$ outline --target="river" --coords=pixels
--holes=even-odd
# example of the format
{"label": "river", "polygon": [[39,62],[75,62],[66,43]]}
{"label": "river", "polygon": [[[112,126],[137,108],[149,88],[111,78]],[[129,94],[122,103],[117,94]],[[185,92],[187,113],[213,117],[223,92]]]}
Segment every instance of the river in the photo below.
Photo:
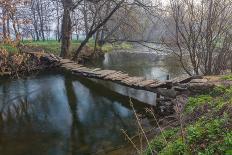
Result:
{"label": "river", "polygon": [[[58,71],[51,72],[51,71],[37,74],[24,79],[13,80],[5,79],[0,79],[0,109],[1,114],[0,139],[0,155],[87,155],[99,153],[102,154],[111,154],[111,151],[127,143],[121,129],[126,130],[130,136],[136,135],[138,128],[135,121],[134,114],[129,102],[131,96],[136,111],[142,114],[145,106],[155,105],[156,94],[140,90],[137,90],[109,82],[87,79]],[[105,54],[105,58],[94,62],[88,65],[92,67],[99,67],[105,69],[113,69],[125,71],[130,75],[143,76],[149,79],[156,79],[165,80],[167,75],[176,76],[163,66],[163,56],[152,53],[126,52],[113,52]],[[147,128],[151,127],[149,120],[145,118],[144,123]]]}

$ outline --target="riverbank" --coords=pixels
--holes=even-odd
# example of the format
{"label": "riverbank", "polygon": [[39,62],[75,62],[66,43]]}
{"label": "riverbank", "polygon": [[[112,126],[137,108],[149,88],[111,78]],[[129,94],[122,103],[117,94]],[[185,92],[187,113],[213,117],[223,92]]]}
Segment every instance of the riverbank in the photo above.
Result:
{"label": "riverbank", "polygon": [[13,78],[18,78],[22,76],[30,74],[31,72],[38,71],[43,71],[47,69],[58,67],[60,64],[60,58],[52,54],[50,54],[42,52],[26,52],[20,53],[16,52],[16,53],[9,52],[3,49],[0,49],[0,76],[7,76]]}
{"label": "riverbank", "polygon": [[[12,75],[18,77],[18,73],[21,72],[25,73],[38,70],[42,70],[54,67],[59,66],[59,59],[60,49],[61,43],[57,41],[53,40],[49,40],[47,41],[23,41],[19,43],[11,42],[7,44],[0,44],[0,68],[1,66],[0,75],[3,76],[10,76]],[[126,43],[114,44],[105,44],[100,51],[98,45],[95,50],[95,45],[94,41],[90,41],[82,51],[79,56],[77,62],[84,64],[87,62],[93,61],[100,58],[100,57],[104,57],[104,52],[109,52],[115,50],[124,49],[128,49],[132,48],[132,45]],[[70,48],[70,59],[77,48],[81,42],[76,40],[72,40]]]}
{"label": "riverbank", "polygon": [[228,155],[232,154],[232,111],[232,78],[231,74],[226,76],[207,77],[215,86],[211,91],[205,92],[201,92],[196,95],[189,97],[187,102],[185,105],[181,105],[177,104],[175,108],[176,114],[173,116],[176,120],[174,124],[167,124],[167,126],[162,126],[162,124],[158,124],[162,129],[161,133],[153,138],[148,145],[144,155],[158,154],[163,155],[188,154],[224,154]]}
{"label": "riverbank", "polygon": [[[61,45],[61,43],[55,40],[49,40],[45,41],[21,41],[20,43],[12,42],[11,42],[7,44],[0,44],[0,49],[6,51],[11,54],[26,53],[46,53],[51,55],[58,56],[60,55]],[[115,43],[111,44],[107,43],[102,46],[103,47],[95,46],[95,42],[92,40],[87,43],[87,44],[79,54],[77,59],[76,59],[78,63],[85,64],[89,62],[92,62],[98,59],[103,58],[104,58],[104,54],[116,50],[128,50],[133,48],[132,44],[124,43]],[[72,40],[70,46],[70,50],[69,57],[71,60],[77,48],[80,46],[81,42],[77,40]]]}

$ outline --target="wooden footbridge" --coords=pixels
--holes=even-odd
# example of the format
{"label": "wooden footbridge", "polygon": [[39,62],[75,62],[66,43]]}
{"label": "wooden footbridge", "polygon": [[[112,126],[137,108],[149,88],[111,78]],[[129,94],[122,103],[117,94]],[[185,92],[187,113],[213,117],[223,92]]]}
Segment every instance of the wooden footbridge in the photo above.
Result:
{"label": "wooden footbridge", "polygon": [[146,79],[143,77],[132,77],[127,74],[120,71],[112,70],[103,70],[99,68],[92,69],[76,63],[75,62],[68,59],[61,59],[60,62],[62,68],[66,70],[70,71],[74,74],[78,74],[78,75],[90,78],[99,79],[107,81],[110,81],[119,84],[129,87],[137,89],[144,90],[156,93],[159,93],[159,88],[168,89],[170,89],[177,84],[186,83],[187,83],[193,79],[193,77],[191,77],[187,76],[171,80],[164,81],[154,80],[150,80]]}

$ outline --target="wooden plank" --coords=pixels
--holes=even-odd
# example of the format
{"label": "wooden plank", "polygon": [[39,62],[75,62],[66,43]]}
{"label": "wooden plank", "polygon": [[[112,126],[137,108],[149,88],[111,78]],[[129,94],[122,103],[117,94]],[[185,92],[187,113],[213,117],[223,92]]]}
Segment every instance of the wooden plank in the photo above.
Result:
{"label": "wooden plank", "polygon": [[120,70],[119,72],[116,72],[108,75],[103,78],[107,80],[113,79],[113,78],[118,76],[120,74]]}
{"label": "wooden plank", "polygon": [[144,80],[144,78],[142,77],[130,77],[128,78],[124,79],[120,82],[127,84],[128,85],[135,85],[140,82]]}
{"label": "wooden plank", "polygon": [[68,63],[70,64],[65,64],[60,67],[67,68],[78,68],[83,66],[75,63]]}
{"label": "wooden plank", "polygon": [[120,71],[112,74],[110,74],[105,77],[104,78],[104,79],[109,80],[116,81],[120,81],[124,79],[129,77],[128,74],[123,73]]}
{"label": "wooden plank", "polygon": [[117,81],[121,81],[129,77],[128,74],[120,74],[122,75],[118,75],[118,76],[113,78],[112,80]]}
{"label": "wooden plank", "polygon": [[146,86],[153,89],[161,87],[162,88],[168,85],[166,82],[159,82],[161,83],[156,83],[148,85]]}
{"label": "wooden plank", "polygon": [[102,69],[100,68],[94,68],[96,69],[92,69],[92,72],[100,71]]}
{"label": "wooden plank", "polygon": [[192,77],[187,75],[183,76],[176,78],[170,81],[173,83],[186,83],[191,81],[192,79]]}
{"label": "wooden plank", "polygon": [[74,63],[75,62],[68,59],[61,59],[60,62],[62,64]]}
{"label": "wooden plank", "polygon": [[136,84],[138,85],[135,86],[144,87],[145,87],[152,84],[156,84],[160,82],[157,80],[145,80],[143,81],[142,81]]}
{"label": "wooden plank", "polygon": [[73,69],[73,71],[82,72],[87,71],[91,71],[91,69],[84,67],[81,67]]}
{"label": "wooden plank", "polygon": [[103,70],[95,72],[99,78],[103,78],[106,77],[106,76],[117,72],[118,71],[112,70]]}
{"label": "wooden plank", "polygon": [[159,88],[167,88],[169,89],[176,84],[189,82],[189,81],[194,78],[189,76],[184,76],[171,80],[162,82],[157,80],[146,80],[145,78],[141,77],[131,77],[127,74],[120,71],[110,70],[102,70],[99,68],[91,69],[93,68],[88,68],[76,63],[73,61],[66,59],[61,59],[60,64],[61,62],[61,67],[71,71],[82,76],[105,80],[116,82],[120,84],[126,85],[130,87],[137,87],[137,89],[141,89],[146,90],[153,92],[154,92]]}

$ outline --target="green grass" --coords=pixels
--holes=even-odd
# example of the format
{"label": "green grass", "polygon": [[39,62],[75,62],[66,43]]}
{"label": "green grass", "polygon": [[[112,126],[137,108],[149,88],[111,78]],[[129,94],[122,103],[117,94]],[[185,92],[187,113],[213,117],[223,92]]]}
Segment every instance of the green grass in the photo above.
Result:
{"label": "green grass", "polygon": [[11,53],[15,53],[19,51],[18,50],[15,46],[8,44],[0,44],[0,48],[3,49],[4,49]]}
{"label": "green grass", "polygon": [[[22,44],[29,46],[38,47],[42,49],[46,52],[48,53],[52,53],[58,55],[59,55],[60,51],[61,43],[57,42],[59,41],[54,40],[51,40],[47,41],[23,41]],[[70,49],[72,53],[73,51],[74,53],[75,49],[77,49],[80,44],[80,42],[76,41],[72,41],[71,43],[71,47]]]}
{"label": "green grass", "polygon": [[[31,41],[25,40],[27,41],[22,41],[21,44],[28,46],[36,47],[40,48],[46,52],[48,53],[52,53],[58,55],[60,54],[60,51],[61,43],[55,40],[43,41]],[[114,50],[125,49],[131,49],[132,47],[132,45],[127,43],[116,44],[108,44],[108,43],[104,45],[103,46],[102,48],[103,52],[110,52]],[[6,49],[9,52],[18,52],[18,49],[12,45],[4,44],[0,44],[0,48]],[[80,46],[81,42],[76,40],[74,40],[71,42],[71,46],[70,49],[71,53],[74,53],[76,49]],[[87,44],[87,46],[93,49],[95,45],[94,40],[90,40]]]}
{"label": "green grass", "polygon": [[193,111],[195,108],[207,103],[211,103],[209,102],[212,101],[212,97],[209,95],[199,95],[201,96],[194,97],[190,97],[186,107],[185,110],[188,114],[189,113],[193,112]]}
{"label": "green grass", "polygon": [[[187,122],[184,126],[184,135],[181,134],[180,128],[173,128],[164,130],[163,133],[155,137],[151,140],[150,145],[159,155],[192,155],[190,154],[205,155],[219,154],[228,155],[232,155],[232,119],[231,121],[232,113],[232,87],[218,86],[212,92],[207,95],[201,95],[190,98],[185,108],[184,118],[190,118],[192,119],[191,123]],[[152,155],[148,148],[144,153],[146,155]],[[165,139],[164,140],[163,135],[165,135]],[[194,115],[197,118],[193,118]],[[181,139],[184,137],[184,140]]]}
{"label": "green grass", "polygon": [[126,43],[122,43],[120,44],[105,44],[102,48],[103,51],[106,52],[110,52],[114,50],[122,50],[120,49],[128,50],[133,48],[131,44]]}
{"label": "green grass", "polygon": [[222,77],[222,80],[227,80],[232,81],[232,74],[228,75],[226,75]]}

